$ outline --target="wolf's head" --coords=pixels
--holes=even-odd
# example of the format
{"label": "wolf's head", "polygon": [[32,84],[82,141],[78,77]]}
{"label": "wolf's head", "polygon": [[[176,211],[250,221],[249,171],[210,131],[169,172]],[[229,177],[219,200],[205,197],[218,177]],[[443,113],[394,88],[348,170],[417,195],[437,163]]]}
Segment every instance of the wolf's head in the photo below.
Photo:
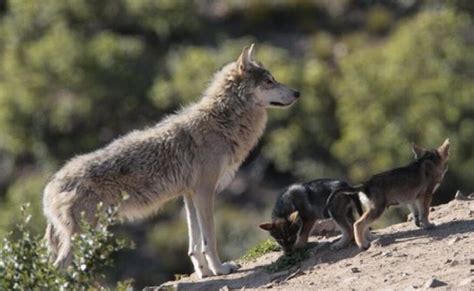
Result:
{"label": "wolf's head", "polygon": [[418,161],[425,162],[425,161],[429,162],[431,166],[426,168],[427,174],[433,177],[439,184],[444,177],[444,176],[448,169],[448,163],[450,148],[450,143],[448,138],[437,149],[433,149],[429,150],[421,147],[413,143],[412,150],[415,157]]}
{"label": "wolf's head", "polygon": [[254,61],[254,43],[249,48],[245,47],[236,62],[236,74],[239,76],[243,83],[247,94],[255,99],[256,104],[265,107],[288,107],[294,103],[299,97],[300,93],[278,82],[267,69],[265,69],[261,63]]}
{"label": "wolf's head", "polygon": [[298,233],[302,225],[302,221],[299,216],[298,211],[295,211],[287,217],[274,219],[272,222],[268,222],[260,224],[259,227],[264,230],[269,232],[270,234],[282,248],[285,254],[291,253],[296,242],[298,237]]}

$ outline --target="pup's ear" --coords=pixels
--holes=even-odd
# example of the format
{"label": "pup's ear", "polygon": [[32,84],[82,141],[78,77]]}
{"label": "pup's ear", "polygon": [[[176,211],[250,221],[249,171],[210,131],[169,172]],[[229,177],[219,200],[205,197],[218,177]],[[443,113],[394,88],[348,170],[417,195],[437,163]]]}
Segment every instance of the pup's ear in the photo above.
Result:
{"label": "pup's ear", "polygon": [[263,230],[268,231],[271,231],[273,229],[274,225],[274,224],[270,222],[265,222],[267,223],[262,223],[258,226]]}
{"label": "pup's ear", "polygon": [[288,220],[292,223],[298,222],[296,221],[299,219],[299,215],[298,211],[295,211],[288,216]]}
{"label": "pup's ear", "polygon": [[412,151],[414,154],[415,159],[420,158],[426,151],[425,149],[419,146],[414,143],[412,143]]}
{"label": "pup's ear", "polygon": [[245,74],[246,71],[249,70],[250,66],[251,66],[254,48],[254,44],[251,44],[250,49],[249,47],[245,47],[242,52],[237,61],[238,70],[241,75]]}
{"label": "pup's ear", "polygon": [[448,137],[443,143],[437,150],[439,154],[444,158],[442,159],[447,159],[449,157],[450,147],[450,142]]}

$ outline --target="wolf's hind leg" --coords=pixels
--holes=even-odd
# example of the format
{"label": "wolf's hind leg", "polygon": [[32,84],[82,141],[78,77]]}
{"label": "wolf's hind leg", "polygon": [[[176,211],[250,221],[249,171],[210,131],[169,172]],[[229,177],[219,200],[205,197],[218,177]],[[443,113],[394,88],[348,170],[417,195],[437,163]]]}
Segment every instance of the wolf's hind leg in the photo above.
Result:
{"label": "wolf's hind leg", "polygon": [[214,187],[204,187],[197,191],[193,196],[193,200],[201,231],[201,235],[202,251],[209,265],[210,270],[216,275],[228,274],[238,269],[238,266],[232,263],[222,263],[217,253],[216,239],[215,232],[213,212],[214,194]]}
{"label": "wolf's hind leg", "polygon": [[431,229],[435,227],[435,224],[431,223],[429,220],[429,215],[431,203],[432,196],[430,193],[426,193],[428,194],[423,195],[418,199],[416,201],[416,205],[418,209],[420,218],[421,226],[422,228],[427,229]]}
{"label": "wolf's hind leg", "polygon": [[188,254],[194,267],[196,273],[199,278],[204,278],[213,275],[212,271],[209,268],[207,262],[203,253],[202,254],[201,236],[201,232],[197,216],[195,207],[191,197],[188,195],[183,195],[186,213],[186,217],[187,221],[189,242]]}
{"label": "wolf's hind leg", "polygon": [[360,249],[364,249],[364,250],[368,249],[370,243],[367,237],[367,228],[371,225],[373,221],[380,217],[383,212],[385,207],[377,206],[379,207],[369,208],[354,224],[355,240]]}

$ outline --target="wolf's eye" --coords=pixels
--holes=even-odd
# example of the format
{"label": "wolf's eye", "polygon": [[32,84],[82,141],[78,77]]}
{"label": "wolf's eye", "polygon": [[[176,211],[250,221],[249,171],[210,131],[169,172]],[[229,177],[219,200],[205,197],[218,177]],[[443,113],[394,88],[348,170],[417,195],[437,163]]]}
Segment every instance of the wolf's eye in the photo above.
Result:
{"label": "wolf's eye", "polygon": [[265,83],[269,85],[273,85],[274,84],[273,80],[269,79],[266,79]]}

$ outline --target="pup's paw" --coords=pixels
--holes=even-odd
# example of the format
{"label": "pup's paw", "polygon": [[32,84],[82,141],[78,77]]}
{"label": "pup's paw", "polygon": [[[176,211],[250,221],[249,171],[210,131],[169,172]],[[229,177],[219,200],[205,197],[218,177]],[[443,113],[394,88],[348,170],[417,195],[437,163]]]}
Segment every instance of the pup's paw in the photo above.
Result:
{"label": "pup's paw", "polygon": [[370,246],[370,242],[366,241],[362,242],[357,242],[357,244],[360,250],[366,251]]}
{"label": "pup's paw", "polygon": [[298,241],[294,244],[293,249],[296,250],[301,249],[307,246],[307,242],[303,241]]}
{"label": "pup's paw", "polygon": [[214,274],[217,275],[225,275],[234,272],[240,268],[240,265],[237,264],[233,262],[224,262],[220,267],[216,269]]}
{"label": "pup's paw", "polygon": [[332,244],[330,247],[331,250],[339,250],[347,246],[349,242],[348,241],[344,241],[340,239],[339,240]]}

